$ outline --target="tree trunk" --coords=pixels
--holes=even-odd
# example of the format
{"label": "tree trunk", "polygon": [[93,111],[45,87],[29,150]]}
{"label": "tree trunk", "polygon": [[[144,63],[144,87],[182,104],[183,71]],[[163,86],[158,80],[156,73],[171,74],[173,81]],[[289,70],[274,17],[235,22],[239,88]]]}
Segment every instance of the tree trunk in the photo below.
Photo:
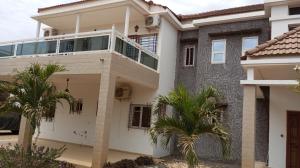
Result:
{"label": "tree trunk", "polygon": [[29,120],[26,117],[22,116],[20,128],[18,140],[18,144],[24,148],[25,152],[27,152],[31,150],[32,140],[33,134],[34,132]]}

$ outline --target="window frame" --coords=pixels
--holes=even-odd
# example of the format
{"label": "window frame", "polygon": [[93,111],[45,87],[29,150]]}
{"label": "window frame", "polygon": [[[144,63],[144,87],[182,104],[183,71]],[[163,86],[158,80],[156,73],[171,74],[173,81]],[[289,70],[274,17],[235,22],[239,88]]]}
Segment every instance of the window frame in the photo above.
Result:
{"label": "window frame", "polygon": [[[152,116],[152,105],[140,104],[130,104],[129,118],[128,123],[128,128],[137,129],[147,130],[150,129],[151,126]],[[145,108],[150,108],[150,121],[149,125],[151,125],[148,127],[144,127],[142,126],[143,116],[143,112],[144,114],[143,109]],[[136,107],[140,107],[141,109],[139,119],[139,126],[134,126],[132,125],[134,113],[134,108]]]}
{"label": "window frame", "polygon": [[[225,64],[226,62],[226,58],[227,44],[227,40],[225,39],[219,39],[215,40],[212,40],[211,45],[212,49],[211,52],[211,64]],[[214,43],[217,42],[224,42],[224,51],[222,52],[215,52],[214,49]],[[214,61],[214,59],[213,59],[215,54],[224,54],[224,61]]]}
{"label": "window frame", "polygon": [[246,36],[248,37],[243,37],[242,40],[242,55],[244,55],[247,50],[244,49],[245,39],[255,39],[253,38],[257,39],[257,45],[259,45],[259,36]]}
{"label": "window frame", "polygon": [[[192,44],[189,44],[184,46],[184,51],[183,55],[184,61],[182,62],[184,62],[183,66],[186,67],[194,67],[195,65],[195,61],[196,49],[196,45]],[[187,65],[186,58],[187,60],[187,50],[192,48],[193,50],[193,61],[191,65]]]}

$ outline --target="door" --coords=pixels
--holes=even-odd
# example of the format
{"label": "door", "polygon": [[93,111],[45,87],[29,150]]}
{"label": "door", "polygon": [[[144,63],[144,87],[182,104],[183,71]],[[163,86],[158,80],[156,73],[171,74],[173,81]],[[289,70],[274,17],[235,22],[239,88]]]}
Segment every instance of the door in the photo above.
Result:
{"label": "door", "polygon": [[300,112],[290,112],[290,110],[287,114],[287,156],[286,160],[287,168],[300,168]]}

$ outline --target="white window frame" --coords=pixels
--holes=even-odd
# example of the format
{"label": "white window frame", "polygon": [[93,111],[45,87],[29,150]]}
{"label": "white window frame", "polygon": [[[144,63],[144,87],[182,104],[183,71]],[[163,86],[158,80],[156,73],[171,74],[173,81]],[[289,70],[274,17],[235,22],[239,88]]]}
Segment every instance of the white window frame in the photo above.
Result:
{"label": "white window frame", "polygon": [[[128,126],[129,128],[140,129],[149,129],[151,127],[152,113],[152,107],[151,105],[137,104],[131,104],[130,106],[129,119]],[[150,127],[142,127],[143,112],[143,108],[149,108],[149,106],[151,110],[150,115]],[[132,124],[133,120],[134,110],[135,107],[139,107],[141,108],[139,122],[139,126],[133,126]]]}
{"label": "white window frame", "polygon": [[[196,48],[195,45],[185,45],[184,48],[184,55],[183,53],[184,57],[184,65],[182,66],[187,67],[193,67],[195,64],[195,58],[196,50],[195,52]],[[191,65],[187,65],[186,59],[187,57],[187,50],[193,48],[194,53],[193,54],[193,64]]]}
{"label": "white window frame", "polygon": [[245,41],[245,39],[257,39],[257,46],[259,43],[259,37],[257,36],[250,36],[248,37],[243,37],[242,40],[242,55],[244,55],[247,50],[246,51],[244,47]]}
{"label": "white window frame", "polygon": [[[211,60],[211,64],[222,64],[226,63],[226,56],[227,40],[225,39],[220,39],[216,40],[212,40],[212,45],[211,43],[212,49]],[[224,42],[225,48],[224,46],[224,51],[220,52],[215,52],[214,49],[214,43],[217,42]],[[222,61],[214,61],[214,54],[224,54],[224,60]]]}

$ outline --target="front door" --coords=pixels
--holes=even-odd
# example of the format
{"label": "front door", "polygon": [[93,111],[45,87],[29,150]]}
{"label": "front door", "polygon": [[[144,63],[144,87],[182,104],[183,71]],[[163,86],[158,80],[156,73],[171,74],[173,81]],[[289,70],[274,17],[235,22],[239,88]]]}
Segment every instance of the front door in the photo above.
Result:
{"label": "front door", "polygon": [[287,157],[286,161],[287,165],[287,168],[300,168],[300,112],[288,112],[287,115]]}

